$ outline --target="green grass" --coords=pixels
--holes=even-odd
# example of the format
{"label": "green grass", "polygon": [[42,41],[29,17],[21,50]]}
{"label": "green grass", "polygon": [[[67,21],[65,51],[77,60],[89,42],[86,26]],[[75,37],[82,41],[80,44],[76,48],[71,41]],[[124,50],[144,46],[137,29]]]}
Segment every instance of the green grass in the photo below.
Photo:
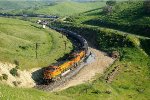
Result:
{"label": "green grass", "polygon": [[89,11],[83,14],[80,14],[80,16],[73,16],[72,18],[68,18],[68,21],[72,21],[74,23],[78,23],[91,25],[103,27],[115,29],[122,31],[127,32],[138,35],[143,36],[150,37],[149,33],[150,25],[150,19],[149,15],[145,14],[144,10],[143,3],[142,1],[127,1],[123,2],[119,2],[113,7],[114,11],[110,14],[104,14],[102,11],[102,9],[97,9]]}
{"label": "green grass", "polygon": [[0,13],[7,13],[14,10],[22,9],[26,9],[37,8],[43,6],[47,4],[47,1],[42,1],[44,2],[38,1],[34,1],[20,0],[19,1],[13,0],[0,0]]}
{"label": "green grass", "polygon": [[[146,39],[129,34],[126,37],[126,33],[111,29],[98,27],[82,25],[72,25],[70,26],[64,27],[79,33],[87,38],[91,42],[96,45],[98,49],[108,52],[115,50],[119,51],[121,55],[121,58],[117,61],[109,68],[106,71],[104,75],[97,75],[97,76],[96,80],[89,83],[73,87],[70,88],[61,92],[57,92],[61,95],[65,95],[76,99],[77,100],[89,99],[97,100],[101,99],[108,100],[106,99],[115,100],[113,99],[119,100],[121,99],[126,100],[130,99],[133,100],[137,99],[138,100],[142,100],[140,99],[146,100],[150,98],[149,94],[150,92],[150,85],[149,87],[150,80],[149,76],[150,72],[150,58],[148,52],[150,51],[149,46],[147,41],[149,41],[150,39]],[[119,66],[120,70],[118,74],[115,76],[112,83],[106,83],[105,77],[107,77],[109,73],[111,73],[113,69],[115,66]],[[95,43],[93,43],[93,40],[95,40]],[[108,91],[111,92],[109,95]]]}
{"label": "green grass", "polygon": [[[101,77],[97,78],[94,82],[88,84],[84,84],[76,87],[73,87],[61,92],[60,94],[69,96],[74,97],[76,97],[77,100],[80,99],[82,100],[82,98],[97,100],[101,99],[104,100],[110,99],[111,100],[121,100],[119,99],[125,100],[129,100],[127,99],[134,100],[145,100],[149,99],[150,88],[149,85],[149,68],[147,63],[149,63],[150,61],[150,59],[146,56],[145,56],[143,52],[142,52],[136,48],[126,48],[122,49],[127,53],[124,56],[122,61],[117,61],[112,67],[120,65],[121,71],[118,72],[120,73],[116,76],[115,77],[112,83],[106,83],[103,77]],[[110,95],[108,92],[106,91],[110,91]],[[87,88],[87,92],[85,91]]]}
{"label": "green grass", "polygon": [[24,12],[24,13],[31,14],[42,14],[51,15],[66,16],[77,14],[90,10],[102,7],[103,5],[104,7],[105,2],[92,2],[94,3],[90,2],[85,3],[73,2],[59,2],[54,5],[40,7],[36,9],[21,10],[17,10],[10,13],[15,14],[16,14]]}
{"label": "green grass", "polygon": [[[58,59],[61,57],[65,54],[69,52],[72,48],[72,44],[71,43],[66,37],[62,38],[61,39],[61,34],[58,33],[50,29],[42,29],[40,25],[33,24],[29,22],[19,20],[15,19],[5,18],[0,18],[0,36],[1,34],[0,41],[0,61],[5,62],[9,62],[13,63],[15,59],[16,60],[19,61],[21,69],[28,69],[36,67],[43,67],[47,66],[52,63],[56,62],[55,58],[56,59]],[[39,43],[38,50],[38,59],[36,59],[35,52],[35,43]],[[67,48],[65,51],[64,42],[65,41],[67,41]]]}
{"label": "green grass", "polygon": [[[58,25],[55,23],[57,26],[66,28],[67,29],[72,30],[80,34],[86,38],[89,42],[100,50],[110,53],[115,50],[119,52],[121,56],[119,60],[117,61],[110,67],[105,71],[104,75],[97,75],[97,79],[95,81],[70,88],[61,92],[58,92],[59,94],[68,96],[73,98],[82,100],[83,98],[89,100],[92,98],[94,100],[104,99],[105,100],[109,99],[112,100],[129,100],[127,99],[136,100],[134,99],[141,100],[146,100],[150,98],[150,85],[149,87],[150,80],[149,76],[150,72],[150,57],[149,55],[150,51],[149,42],[150,44],[150,39],[143,36],[149,36],[149,34],[143,31],[147,29],[146,25],[149,26],[150,24],[145,18],[145,15],[140,14],[140,19],[136,20],[130,20],[133,18],[139,15],[139,12],[135,15],[130,12],[134,12],[131,8],[135,8],[135,12],[136,12],[141,10],[136,9],[141,7],[141,2],[131,2],[131,4],[128,3],[128,6],[125,1],[125,3],[119,4],[117,5],[120,5],[120,9],[126,13],[119,18],[117,17],[115,20],[115,15],[117,16],[121,14],[121,12],[115,12],[111,15],[104,15],[100,13],[100,9],[89,11],[79,15],[67,18],[65,23],[61,22],[57,22],[59,23]],[[120,69],[117,75],[116,75],[111,83],[106,83],[105,77],[109,76],[109,75],[116,66],[119,66]],[[105,25],[100,23],[100,21],[106,21],[106,20],[112,24],[112,25],[115,23],[119,24],[121,28],[111,27]],[[140,30],[141,34],[137,33],[136,34],[137,30],[135,31],[132,26],[133,25],[143,25],[143,30]],[[131,27],[125,27],[126,31],[127,32],[122,32],[124,31],[121,26],[122,24],[132,23]],[[123,16],[127,16],[129,17],[121,18],[121,17]],[[137,35],[142,35],[142,38],[141,36]],[[147,18],[149,18],[148,15]],[[130,6],[133,5],[135,6]],[[138,21],[141,20],[140,22]]]}
{"label": "green grass", "polygon": [[3,100],[28,100],[26,99],[33,100],[54,100],[52,99],[59,100],[71,100],[71,99],[65,96],[59,96],[53,93],[48,92],[44,92],[36,89],[30,89],[26,88],[28,89],[23,88],[19,88],[15,87],[15,88],[7,86],[7,85],[0,84],[0,99]]}
{"label": "green grass", "polygon": [[[78,16],[68,18],[69,23],[62,23],[54,24],[60,27],[63,27],[78,33],[84,36],[89,42],[97,47],[97,49],[105,51],[109,53],[114,50],[116,50],[120,53],[121,57],[111,66],[105,71],[103,75],[96,75],[96,80],[82,84],[77,86],[71,87],[68,89],[59,92],[53,93],[48,93],[43,92],[33,89],[17,89],[2,85],[0,85],[1,89],[1,94],[5,95],[2,99],[14,98],[20,100],[29,95],[29,100],[30,98],[35,99],[39,99],[42,94],[41,98],[49,100],[50,98],[52,99],[56,99],[60,100],[64,99],[83,100],[119,100],[148,100],[150,97],[150,84],[149,86],[150,80],[150,76],[149,78],[150,72],[150,49],[149,45],[150,43],[150,39],[149,39],[145,37],[141,37],[137,36],[138,35],[135,31],[131,31],[132,33],[128,33],[117,30],[109,27],[107,28],[101,25],[95,25],[100,22],[99,21],[94,19],[100,19],[104,20],[107,16],[103,15],[100,14],[98,10],[94,10],[85,13]],[[115,66],[119,66],[120,69],[117,75],[116,75],[111,83],[106,83],[105,77],[109,76],[109,73],[111,73]],[[125,23],[129,22],[130,24],[130,18],[126,18],[126,20],[122,19],[123,21],[119,21],[121,20],[121,18],[116,18],[116,20],[112,20],[120,25],[124,25],[119,23],[125,22]],[[127,12],[130,12],[129,5],[131,7],[132,3],[128,5],[125,6],[123,2],[121,10],[128,8],[129,10],[128,11],[124,10]],[[146,23],[148,26],[149,24],[145,18],[142,18],[143,21],[140,24]],[[91,24],[86,22],[90,20],[95,23]],[[17,96],[19,95],[23,95],[23,98]],[[130,31],[130,27],[125,28]],[[138,24],[136,20],[134,25]],[[6,94],[11,94],[12,96],[8,95]],[[136,35],[132,35],[133,33],[136,34]],[[119,14],[121,13],[117,13],[115,14]],[[108,18],[110,17],[109,15]],[[46,96],[47,98],[44,97]]]}

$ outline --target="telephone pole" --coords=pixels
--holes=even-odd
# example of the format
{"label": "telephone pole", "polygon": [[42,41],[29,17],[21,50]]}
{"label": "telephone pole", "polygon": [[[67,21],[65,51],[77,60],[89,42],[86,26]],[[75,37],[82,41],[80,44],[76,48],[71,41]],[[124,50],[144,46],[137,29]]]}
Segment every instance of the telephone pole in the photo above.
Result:
{"label": "telephone pole", "polygon": [[36,42],[35,44],[35,48],[36,60],[38,57],[38,48],[40,44],[46,44],[44,43],[40,43]]}
{"label": "telephone pole", "polygon": [[36,49],[35,54],[36,52],[36,58],[37,60],[37,55],[38,43],[36,43]]}
{"label": "telephone pole", "polygon": [[65,48],[66,51],[66,44],[67,44],[65,40],[64,42]]}

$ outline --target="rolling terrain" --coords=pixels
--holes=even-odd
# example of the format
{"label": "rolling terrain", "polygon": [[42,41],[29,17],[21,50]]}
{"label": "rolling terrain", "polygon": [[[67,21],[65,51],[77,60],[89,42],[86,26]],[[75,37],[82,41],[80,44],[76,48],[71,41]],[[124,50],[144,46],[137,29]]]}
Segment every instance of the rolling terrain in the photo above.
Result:
{"label": "rolling terrain", "polygon": [[[119,2],[113,7],[116,8],[111,14],[104,14],[100,6],[96,9],[89,9],[79,14],[67,18],[63,21],[58,20],[50,25],[58,27],[62,27],[75,32],[83,36],[88,40],[90,46],[98,50],[104,51],[110,56],[114,51],[119,53],[118,59],[109,67],[102,73],[100,72],[95,75],[91,81],[81,82],[82,84],[75,86],[71,85],[72,87],[67,86],[66,85],[67,89],[59,91],[52,92],[48,92],[42,91],[35,89],[21,89],[17,87],[13,88],[6,85],[0,84],[0,99],[4,100],[10,98],[16,100],[24,100],[29,99],[36,100],[40,99],[45,100],[53,99],[60,100],[92,100],[127,100],[148,100],[150,97],[150,76],[150,46],[149,31],[144,31],[149,29],[150,24],[149,22],[150,16],[143,12],[143,1],[128,1],[123,2]],[[60,35],[56,32],[51,30],[39,29],[40,26],[35,25],[28,22],[17,20],[17,22],[12,19],[8,22],[5,18],[2,18],[2,23],[0,20],[0,23],[7,24],[4,28],[2,24],[0,27],[1,29],[0,33],[4,40],[0,42],[0,44],[3,44],[1,51],[3,56],[0,58],[2,59],[6,58],[4,54],[7,50],[6,54],[10,54],[8,52],[15,54],[16,50],[13,45],[8,48],[8,44],[19,40],[19,44],[15,44],[16,47],[21,46],[25,46],[22,44],[30,44],[29,41],[30,40],[31,44],[39,40],[36,36],[39,36],[41,42],[45,41],[45,37],[48,38],[47,41],[55,41],[59,46],[64,45],[58,39]],[[27,36],[23,36],[23,39],[18,37],[20,32],[14,32],[17,34],[17,38],[13,33],[12,27],[9,26],[10,22],[16,24],[13,28],[14,30],[17,24],[19,24],[17,27],[21,27],[17,30],[27,27],[30,32],[26,33],[35,33],[38,35],[31,34],[31,40]],[[52,49],[53,43],[49,42],[51,43],[46,46],[42,48],[38,51],[43,55],[43,49],[45,50]],[[60,11],[62,16],[67,15],[72,15],[74,12],[64,10],[64,12]],[[97,63],[91,66],[101,66],[102,60],[97,59]],[[28,59],[26,56],[23,56],[26,52],[19,49],[19,54]],[[54,33],[58,35],[54,38],[52,34],[49,37],[48,33]],[[59,56],[63,54],[63,46],[58,50],[62,52]],[[10,41],[6,40],[6,35],[10,35],[10,33],[12,37],[8,36]],[[74,84],[74,79],[70,80],[70,84]],[[48,14],[47,11],[45,12],[37,10],[44,14]],[[30,55],[35,56],[31,54],[33,51],[29,49],[30,51]],[[70,41],[67,46],[69,47],[71,46]],[[78,73],[81,75],[84,70]],[[7,26],[11,31],[6,29]],[[57,13],[54,12],[54,14],[60,13],[56,11]],[[54,52],[50,58],[46,58],[49,59],[53,56]],[[89,70],[86,72],[90,74]],[[20,24],[18,23],[22,23],[22,27]],[[11,58],[11,55],[7,56]],[[23,69],[27,69],[24,66]]]}
{"label": "rolling terrain", "polygon": [[40,7],[25,9],[15,10],[7,13],[12,14],[27,14],[31,15],[38,14],[53,15],[62,16],[68,16],[81,13],[86,11],[102,7],[103,5],[104,7],[105,2],[88,2],[84,3],[76,2],[69,1],[67,2],[60,2],[52,3],[52,4]]}
{"label": "rolling terrain", "polygon": [[[47,66],[52,63],[56,62],[56,60],[60,57],[61,57],[67,53],[72,49],[72,44],[71,44],[66,37],[62,38],[61,39],[61,34],[47,28],[48,29],[42,29],[42,26],[23,21],[17,19],[5,18],[0,18],[0,36],[1,34],[0,41],[0,60],[3,62],[9,62],[14,63],[15,60],[19,62],[19,65],[21,69],[29,69],[37,67],[42,67]],[[65,41],[67,41],[67,48],[65,51],[64,42]],[[38,43],[37,51],[36,49],[36,43]],[[36,51],[37,53],[37,60],[36,57]]]}
{"label": "rolling terrain", "polygon": [[47,3],[52,3],[50,2],[43,1],[45,2],[41,1],[35,1],[31,0],[33,1],[25,0],[18,0],[20,1],[12,0],[0,0],[0,13],[5,13],[16,10],[20,9],[24,9],[35,8],[42,6],[47,5]]}
{"label": "rolling terrain", "polygon": [[[115,5],[121,7],[110,14],[103,14],[102,9],[90,11],[86,12],[81,15],[76,16],[67,18],[64,23],[58,22],[60,27],[66,28],[81,34],[83,36],[93,45],[98,49],[109,53],[110,55],[112,51],[118,51],[120,55],[119,59],[109,68],[106,70],[104,75],[100,76],[92,82],[85,85],[85,84],[70,88],[63,91],[59,94],[71,96],[76,96],[77,99],[82,99],[82,98],[86,99],[91,98],[95,99],[99,98],[104,99],[126,99],[124,100],[131,99],[136,99],[140,100],[142,99],[146,100],[149,99],[150,88],[148,84],[150,83],[149,79],[149,75],[150,71],[149,69],[150,55],[149,57],[150,49],[149,47],[150,43],[149,34],[145,30],[149,25],[149,16],[144,14],[141,9],[143,9],[143,3],[138,1],[139,2],[123,2]],[[128,27],[124,27],[122,26],[128,24]],[[140,16],[139,19],[134,16]],[[121,13],[120,9],[121,11],[127,13]],[[120,16],[121,17],[115,17],[113,16]],[[143,29],[139,28],[140,25]],[[108,25],[105,23],[109,23]],[[116,28],[116,24],[118,25]],[[140,11],[140,13],[137,12]]]}

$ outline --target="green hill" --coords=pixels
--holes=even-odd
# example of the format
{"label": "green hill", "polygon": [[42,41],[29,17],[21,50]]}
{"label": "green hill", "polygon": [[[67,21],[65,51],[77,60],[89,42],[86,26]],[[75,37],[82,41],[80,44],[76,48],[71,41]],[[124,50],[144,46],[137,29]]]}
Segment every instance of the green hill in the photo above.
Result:
{"label": "green hill", "polygon": [[[90,11],[90,12],[85,13],[85,18],[81,17],[78,16],[76,22],[77,22],[90,25],[105,27],[112,28],[123,31],[133,33],[131,34],[135,34],[143,36],[150,37],[149,31],[150,27],[150,19],[149,15],[145,14],[144,9],[143,2],[141,1],[134,2],[130,2],[126,1],[127,2],[122,2],[115,5],[113,8],[114,9],[112,13],[110,14],[104,14],[102,11],[102,9]],[[82,18],[81,20],[79,19]]]}
{"label": "green hill", "polygon": [[43,6],[47,4],[46,2],[34,1],[19,1],[13,0],[15,1],[10,0],[6,1],[8,0],[0,0],[0,13],[3,14],[1,13],[5,13],[9,14],[7,13],[13,14],[9,12],[11,12],[15,10],[22,9],[26,9],[37,8],[41,6]]}
{"label": "green hill", "polygon": [[[60,94],[70,96],[74,96],[78,95],[75,99],[87,99],[91,98],[95,100],[98,98],[106,100],[109,99],[114,100],[129,100],[127,99],[136,100],[134,99],[141,100],[141,99],[145,100],[149,99],[150,87],[148,84],[150,83],[149,72],[150,74],[150,49],[149,44],[150,46],[149,32],[146,33],[145,30],[147,30],[150,24],[148,20],[150,17],[143,12],[143,4],[141,1],[135,2],[125,2],[119,3],[114,7],[119,6],[119,9],[114,10],[114,12],[110,14],[103,14],[101,9],[91,10],[79,15],[70,17],[65,20],[65,22],[58,22],[58,24],[54,23],[54,25],[68,29],[76,32],[82,35],[98,49],[106,52],[110,54],[114,51],[119,52],[120,56],[118,60],[110,67],[106,70],[104,75],[98,75],[96,80],[89,84],[85,84],[70,88],[66,90],[61,92]],[[133,27],[133,25],[142,26],[140,27]],[[123,26],[125,25],[130,25],[127,27]],[[118,27],[115,26],[117,23]],[[108,25],[105,23],[110,23]],[[116,67],[118,69],[116,72]]]}
{"label": "green hill", "polygon": [[[58,58],[63,56],[64,54],[69,52],[72,48],[71,42],[66,39],[68,38],[61,38],[61,34],[49,29],[42,29],[41,26],[24,21],[19,20],[15,19],[7,18],[0,18],[0,56],[0,61],[6,62],[10,62],[14,63],[15,60],[19,61],[21,69],[27,69],[37,67],[43,67],[57,61],[54,59],[58,59]],[[38,59],[36,59],[36,43],[40,43],[38,45]],[[64,51],[64,46],[63,41],[68,41],[67,43],[67,47],[68,47],[66,51]]]}
{"label": "green hill", "polygon": [[[116,4],[121,8],[114,11],[111,15],[103,14],[101,9],[86,11],[85,13],[75,16],[70,17],[65,20],[68,22],[56,22],[52,24],[58,27],[63,27],[78,33],[85,37],[86,39],[98,49],[106,52],[109,54],[111,54],[113,50],[119,52],[120,56],[113,65],[108,68],[104,73],[104,75],[97,75],[95,80],[87,83],[72,87],[68,89],[62,91],[49,93],[50,92],[44,92],[34,89],[21,89],[9,87],[4,85],[0,85],[0,98],[7,99],[11,98],[16,100],[25,99],[27,98],[35,100],[40,99],[48,99],[46,100],[53,99],[60,100],[64,99],[75,100],[115,100],[148,100],[150,97],[150,76],[149,78],[150,72],[150,41],[148,33],[143,34],[144,32],[143,30],[146,29],[145,24],[148,26],[150,25],[149,20],[149,16],[145,17],[145,14],[137,13],[133,14],[129,13],[135,9],[135,12],[142,11],[137,9],[138,7],[142,7],[142,2],[125,2]],[[141,34],[134,30],[135,28],[132,27],[132,22],[134,26],[135,25],[144,25],[142,30],[140,30]],[[137,16],[140,15],[140,19],[135,20],[129,20],[136,16]],[[100,23],[105,21],[112,23],[108,25]],[[122,25],[127,25],[125,24],[129,23],[130,27],[122,27]],[[119,25],[119,27],[115,27],[114,22]],[[142,20],[139,24],[138,20]],[[117,70],[118,67],[117,73],[113,73]],[[122,14],[121,12],[127,12]],[[113,16],[119,16],[117,17],[111,17]],[[23,96],[17,96],[21,94]],[[111,28],[109,26],[112,24]],[[125,18],[122,16],[126,16]]]}
{"label": "green hill", "polygon": [[59,3],[55,3],[51,5],[41,7],[37,8],[22,10],[17,10],[9,13],[15,14],[19,14],[17,13],[23,14],[21,13],[30,14],[39,14],[54,15],[63,16],[67,15],[71,15],[76,14],[87,11],[93,9],[99,8],[103,6],[106,3],[104,2],[88,2],[84,3],[74,2],[57,2]]}
{"label": "green hill", "polygon": [[65,2],[58,4],[54,6],[50,7],[43,8],[36,11],[36,13],[44,14],[48,14],[61,15],[71,15],[83,12],[89,10],[102,7],[102,6],[105,4],[100,2],[90,3],[84,3],[70,2]]}
{"label": "green hill", "polygon": [[46,4],[46,2],[34,1],[20,0],[19,1],[13,0],[15,1],[11,0],[0,0],[0,8],[4,10],[14,10],[19,9],[30,8],[34,7],[32,8],[36,7],[41,6]]}

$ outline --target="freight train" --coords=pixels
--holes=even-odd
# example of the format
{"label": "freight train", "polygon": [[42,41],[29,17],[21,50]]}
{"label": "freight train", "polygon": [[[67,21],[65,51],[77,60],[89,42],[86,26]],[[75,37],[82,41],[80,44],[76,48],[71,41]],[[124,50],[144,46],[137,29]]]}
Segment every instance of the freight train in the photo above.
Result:
{"label": "freight train", "polygon": [[73,71],[76,67],[77,69],[77,65],[83,61],[85,57],[86,58],[88,55],[88,44],[86,40],[81,36],[71,31],[66,30],[61,28],[61,29],[56,28],[52,28],[59,32],[61,32],[65,34],[68,38],[72,38],[76,43],[77,45],[78,43],[78,48],[69,54],[69,56],[68,56],[66,61],[58,62],[54,64],[44,68],[43,74],[43,78],[46,83],[48,83],[52,81],[56,81],[62,77],[66,75],[71,71]]}

